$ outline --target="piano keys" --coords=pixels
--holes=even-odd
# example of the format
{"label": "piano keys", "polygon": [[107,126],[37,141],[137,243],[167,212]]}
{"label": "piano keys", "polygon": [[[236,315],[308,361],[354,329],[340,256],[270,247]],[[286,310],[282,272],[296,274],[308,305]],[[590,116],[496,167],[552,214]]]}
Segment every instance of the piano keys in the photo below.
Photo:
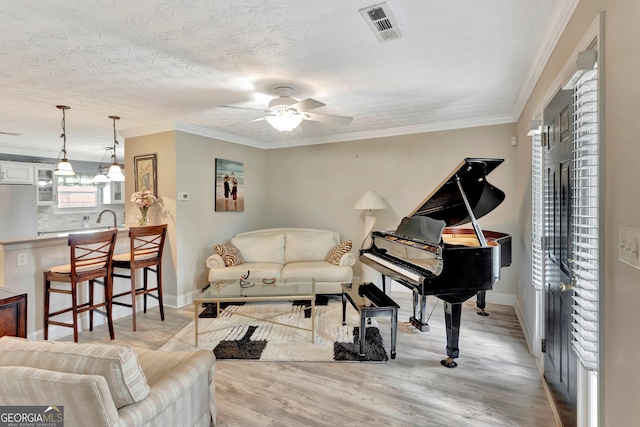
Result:
{"label": "piano keys", "polygon": [[[444,301],[444,306],[447,340],[447,358],[441,361],[442,366],[452,368],[457,366],[455,360],[459,355],[458,345],[462,303],[477,295],[477,305],[480,309],[479,314],[486,315],[484,298],[485,292],[492,289],[494,283],[499,280],[501,268],[511,265],[511,236],[501,232],[482,230],[477,220],[497,207],[506,198],[502,191],[487,182],[486,176],[502,163],[504,159],[466,158],[443,180],[441,184],[408,215],[394,231],[376,231],[372,233],[372,247],[360,251],[360,261],[380,272],[383,278],[387,277],[413,290],[413,315],[410,319],[411,324],[422,332],[429,329],[426,319],[426,298],[431,294]],[[471,228],[458,227],[467,223],[471,223]]]}

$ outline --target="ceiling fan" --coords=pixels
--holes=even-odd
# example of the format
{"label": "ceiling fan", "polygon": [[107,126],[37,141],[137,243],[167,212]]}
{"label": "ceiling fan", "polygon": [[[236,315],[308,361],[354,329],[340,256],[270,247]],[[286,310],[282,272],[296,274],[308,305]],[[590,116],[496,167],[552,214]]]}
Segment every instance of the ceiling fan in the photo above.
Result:
{"label": "ceiling fan", "polygon": [[264,117],[249,121],[251,122],[265,120],[273,127],[281,132],[292,132],[304,120],[313,121],[337,125],[347,125],[352,121],[351,117],[331,115],[312,112],[309,111],[317,108],[327,105],[323,103],[310,98],[299,101],[290,97],[294,94],[294,89],[288,86],[279,86],[274,89],[275,94],[279,97],[271,100],[268,105],[268,109],[261,109],[228,105],[223,105],[219,107],[262,111],[267,114]]}

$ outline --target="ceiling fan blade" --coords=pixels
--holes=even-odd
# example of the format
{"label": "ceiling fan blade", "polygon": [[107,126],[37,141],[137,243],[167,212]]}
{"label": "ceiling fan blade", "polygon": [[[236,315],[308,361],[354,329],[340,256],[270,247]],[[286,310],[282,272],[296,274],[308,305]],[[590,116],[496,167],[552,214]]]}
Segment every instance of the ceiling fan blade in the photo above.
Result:
{"label": "ceiling fan blade", "polygon": [[311,113],[305,112],[304,115],[306,120],[316,121],[329,124],[340,125],[346,125],[350,124],[353,118],[351,117],[330,115],[324,114],[315,113]]}
{"label": "ceiling fan blade", "polygon": [[258,108],[242,107],[238,106],[226,105],[220,105],[217,107],[223,108],[227,108],[240,109],[258,111],[264,112],[268,112],[270,111]]}
{"label": "ceiling fan blade", "polygon": [[288,106],[288,108],[294,109],[299,112],[306,112],[313,109],[321,107],[327,105],[323,103],[310,98],[308,98]]}

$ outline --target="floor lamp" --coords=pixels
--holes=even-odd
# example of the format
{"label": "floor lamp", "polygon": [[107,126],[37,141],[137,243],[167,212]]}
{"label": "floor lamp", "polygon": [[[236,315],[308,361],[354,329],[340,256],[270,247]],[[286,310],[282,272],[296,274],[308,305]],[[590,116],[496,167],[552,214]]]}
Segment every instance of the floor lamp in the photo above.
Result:
{"label": "floor lamp", "polygon": [[361,247],[362,248],[368,247],[370,243],[370,236],[377,218],[373,215],[373,210],[378,210],[387,209],[390,207],[388,204],[379,194],[372,190],[368,190],[360,196],[353,208],[357,210],[365,210],[364,230],[364,238]]}

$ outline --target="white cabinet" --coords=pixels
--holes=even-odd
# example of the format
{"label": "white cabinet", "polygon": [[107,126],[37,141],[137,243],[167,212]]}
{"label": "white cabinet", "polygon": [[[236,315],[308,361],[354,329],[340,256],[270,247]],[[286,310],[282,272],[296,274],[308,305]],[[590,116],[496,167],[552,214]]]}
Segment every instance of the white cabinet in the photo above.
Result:
{"label": "white cabinet", "polygon": [[32,164],[16,162],[0,162],[0,183],[15,184],[34,184],[34,168]]}
{"label": "white cabinet", "polygon": [[34,167],[35,183],[37,187],[37,203],[39,206],[54,205],[57,201],[57,180],[55,174],[54,176],[55,165],[35,165]]}
{"label": "white cabinet", "polygon": [[124,182],[120,181],[112,181],[105,184],[103,188],[103,195],[102,204],[124,204],[125,200],[124,195],[125,187]]}

